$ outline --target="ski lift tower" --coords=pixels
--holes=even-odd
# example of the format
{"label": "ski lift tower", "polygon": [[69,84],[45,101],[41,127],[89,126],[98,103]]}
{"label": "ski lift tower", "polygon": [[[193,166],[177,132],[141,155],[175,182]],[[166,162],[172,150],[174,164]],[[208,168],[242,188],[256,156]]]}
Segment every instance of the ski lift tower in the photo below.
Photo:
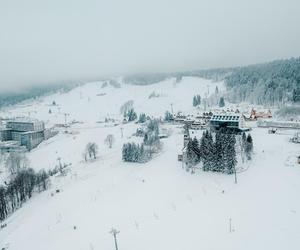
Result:
{"label": "ski lift tower", "polygon": [[113,227],[110,232],[113,236],[114,237],[115,249],[118,250],[117,238],[117,234],[118,234],[121,232],[115,229]]}

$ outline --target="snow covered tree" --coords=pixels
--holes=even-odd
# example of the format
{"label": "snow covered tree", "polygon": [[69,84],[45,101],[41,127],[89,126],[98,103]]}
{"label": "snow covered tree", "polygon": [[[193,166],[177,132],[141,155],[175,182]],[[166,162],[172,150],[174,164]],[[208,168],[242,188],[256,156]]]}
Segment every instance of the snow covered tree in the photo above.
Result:
{"label": "snow covered tree", "polygon": [[299,74],[300,70],[300,58],[293,58],[286,60],[277,60],[269,63],[253,65],[239,68],[235,70],[225,78],[225,83],[228,90],[230,99],[235,102],[241,102],[246,101],[261,105],[281,105],[286,103],[289,101],[294,102],[293,94],[294,92],[300,84],[300,78]]}
{"label": "snow covered tree", "polygon": [[240,147],[241,149],[242,160],[244,163],[244,157],[246,149],[246,139],[247,141],[246,137],[246,133],[244,131],[242,134],[242,138]]}
{"label": "snow covered tree", "polygon": [[201,139],[200,146],[200,152],[201,158],[203,162],[203,169],[204,171],[208,171],[211,170],[212,166],[213,166],[214,150],[213,140],[211,132],[205,131]]}
{"label": "snow covered tree", "polygon": [[193,98],[193,106],[196,107],[197,105],[197,101],[195,95]]}
{"label": "snow covered tree", "polygon": [[193,106],[195,107],[200,105],[201,103],[201,96],[199,95],[195,95],[193,98]]}
{"label": "snow covered tree", "polygon": [[38,190],[39,192],[44,191],[48,188],[49,184],[49,174],[43,169],[39,171],[36,175],[36,181],[38,188]]}
{"label": "snow covered tree", "polygon": [[9,212],[9,209],[7,199],[7,194],[6,190],[4,186],[0,186],[0,221],[3,221],[7,216]]}
{"label": "snow covered tree", "polygon": [[12,175],[17,173],[23,169],[29,167],[29,161],[25,155],[26,154],[15,152],[11,152],[8,156],[5,163],[5,166],[10,173]]}
{"label": "snow covered tree", "polygon": [[107,144],[109,148],[112,148],[113,144],[114,144],[115,140],[114,136],[111,134],[107,135],[107,136],[105,140],[105,144]]}
{"label": "snow covered tree", "polygon": [[224,159],[225,161],[224,156],[225,141],[224,134],[220,132],[222,131],[217,131],[215,139],[214,148],[214,157],[212,171],[223,172],[225,168]]}
{"label": "snow covered tree", "polygon": [[145,162],[151,159],[152,155],[157,152],[161,149],[161,145],[159,139],[159,121],[157,120],[149,120],[147,126],[146,131],[143,132],[144,136],[142,144],[136,144],[133,142],[124,144],[122,150],[122,158],[124,161],[131,162]]}
{"label": "snow covered tree", "polygon": [[227,145],[226,146],[224,150],[225,162],[225,169],[226,173],[231,174],[232,174],[235,172],[235,168],[237,163],[235,147],[236,141],[235,135],[233,134],[226,134]]}
{"label": "snow covered tree", "polygon": [[139,116],[138,122],[141,123],[145,123],[147,118],[145,113],[141,113]]}
{"label": "snow covered tree", "polygon": [[124,117],[126,113],[127,115],[128,110],[129,110],[133,108],[134,102],[133,100],[130,100],[126,102],[120,107],[120,113],[124,115]]}
{"label": "snow covered tree", "polygon": [[219,102],[219,107],[224,107],[225,106],[225,102],[224,97],[220,97]]}
{"label": "snow covered tree", "polygon": [[253,147],[253,140],[250,134],[249,133],[246,139],[245,149],[245,153],[248,160],[251,160],[252,159]]}
{"label": "snow covered tree", "polygon": [[166,111],[165,114],[164,120],[168,122],[175,120],[174,119],[172,114],[168,111]]}
{"label": "snow covered tree", "polygon": [[85,160],[86,162],[88,158],[91,159],[95,159],[97,158],[98,150],[98,145],[95,143],[91,143],[91,142],[87,144],[85,150],[84,157],[85,155]]}
{"label": "snow covered tree", "polygon": [[131,143],[127,143],[123,145],[122,152],[122,157],[123,161],[128,162],[146,162],[148,159],[148,153],[145,149],[143,144],[140,145],[133,142]]}
{"label": "snow covered tree", "polygon": [[124,118],[128,118],[126,119],[130,122],[131,121],[133,121],[137,119],[137,115],[133,108],[130,109],[126,112],[124,114]]}
{"label": "snow covered tree", "polygon": [[200,149],[198,140],[195,137],[193,140],[191,139],[188,141],[187,146],[186,154],[187,160],[187,167],[192,169],[192,173],[194,173],[194,167],[198,162],[199,164],[200,158]]}
{"label": "snow covered tree", "polygon": [[217,87],[216,85],[215,92],[216,97],[219,93],[218,85]]}
{"label": "snow covered tree", "polygon": [[300,80],[299,82],[297,88],[293,89],[292,96],[292,101],[295,103],[300,102]]}

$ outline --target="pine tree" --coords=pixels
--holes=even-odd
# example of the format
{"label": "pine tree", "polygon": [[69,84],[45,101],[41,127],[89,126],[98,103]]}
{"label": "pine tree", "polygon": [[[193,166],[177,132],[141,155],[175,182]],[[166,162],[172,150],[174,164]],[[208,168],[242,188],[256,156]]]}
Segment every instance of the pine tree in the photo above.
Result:
{"label": "pine tree", "polygon": [[225,102],[224,97],[220,97],[219,103],[219,107],[224,107],[225,106]]}
{"label": "pine tree", "polygon": [[218,131],[216,134],[215,142],[214,147],[214,159],[213,164],[212,171],[216,171],[220,172],[224,171],[224,142],[224,135],[220,132],[222,131]]}
{"label": "pine tree", "polygon": [[127,118],[129,122],[131,121],[135,121],[133,120],[137,119],[137,115],[133,108],[130,109],[124,112],[124,117]]}
{"label": "pine tree", "polygon": [[243,132],[241,138],[240,149],[242,161],[244,163],[245,154],[246,142],[246,136],[245,132]]}
{"label": "pine tree", "polygon": [[187,144],[186,149],[187,164],[187,168],[190,168],[193,164],[194,166],[195,157],[193,149],[193,145],[192,145],[193,143],[191,139],[190,138]]}
{"label": "pine tree", "polygon": [[198,106],[201,105],[201,96],[199,95],[197,95],[196,100],[197,100],[197,104]]}
{"label": "pine tree", "polygon": [[236,139],[234,134],[227,134],[227,142],[228,140],[227,146],[225,149],[225,155],[226,159],[225,161],[226,171],[228,174],[232,174],[235,172],[235,168],[237,163],[235,146],[236,142]]}
{"label": "pine tree", "polygon": [[201,154],[199,144],[199,143],[196,137],[195,136],[192,142],[192,144],[193,152],[195,153],[196,159],[197,164],[200,160],[201,156]]}
{"label": "pine tree", "polygon": [[213,133],[209,132],[207,134],[207,154],[208,170],[210,170],[211,171],[214,167],[214,161],[215,157],[214,155],[215,151],[214,148],[214,143],[213,139],[212,134]]}
{"label": "pine tree", "polygon": [[141,123],[147,122],[146,121],[146,114],[145,113],[141,113],[139,116],[138,122]]}
{"label": "pine tree", "polygon": [[165,114],[164,120],[169,122],[174,120],[173,115],[168,111],[166,111]]}
{"label": "pine tree", "polygon": [[[295,103],[300,102],[300,87],[295,88],[297,89],[293,89],[292,96],[292,101]],[[300,86],[300,83],[299,84]]]}
{"label": "pine tree", "polygon": [[204,131],[202,137],[201,136],[200,147],[200,151],[201,157],[203,164],[203,170],[205,171],[209,171],[209,168],[207,160],[208,159],[207,154],[208,156],[207,145],[207,131]]}
{"label": "pine tree", "polygon": [[218,95],[219,93],[218,85],[217,87],[216,85],[215,91],[215,95]]}
{"label": "pine tree", "polygon": [[245,149],[245,153],[248,160],[251,160],[252,159],[253,147],[253,140],[250,134],[248,134],[246,141]]}
{"label": "pine tree", "polygon": [[193,106],[195,107],[200,105],[201,103],[201,96],[199,95],[197,95],[193,97]]}

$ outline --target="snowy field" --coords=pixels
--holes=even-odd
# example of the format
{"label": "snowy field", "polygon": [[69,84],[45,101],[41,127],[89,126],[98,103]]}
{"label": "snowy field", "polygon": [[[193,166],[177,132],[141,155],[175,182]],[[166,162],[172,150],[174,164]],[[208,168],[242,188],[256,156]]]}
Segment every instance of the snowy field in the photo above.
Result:
{"label": "snowy field", "polygon": [[[298,250],[300,246],[300,202],[299,198],[300,186],[300,168],[296,163],[296,156],[300,151],[299,146],[288,141],[293,131],[282,131],[278,134],[268,134],[268,130],[254,127],[251,133],[254,141],[254,157],[246,171],[238,173],[238,184],[234,184],[234,176],[198,171],[193,175],[182,169],[181,163],[177,161],[177,155],[182,147],[183,141],[181,127],[174,125],[163,125],[174,133],[168,138],[163,140],[163,151],[151,161],[145,164],[124,163],[121,159],[122,143],[138,139],[131,137],[138,125],[132,123],[109,127],[97,122],[107,116],[117,118],[121,117],[119,111],[121,104],[132,99],[137,113],[144,112],[153,116],[162,116],[172,102],[174,110],[192,111],[192,97],[196,94],[203,96],[209,86],[210,91],[214,91],[216,85],[222,90],[224,85],[197,78],[185,78],[176,86],[173,79],[147,86],[123,85],[118,89],[111,87],[101,88],[102,83],[91,83],[75,89],[69,93],[52,95],[36,101],[12,107],[2,112],[0,116],[10,117],[22,115],[27,115],[47,121],[49,125],[65,122],[63,113],[69,113],[67,120],[76,120],[84,123],[74,125],[69,130],[74,134],[60,134],[43,143],[27,155],[33,168],[38,169],[55,167],[58,156],[66,163],[71,163],[70,172],[66,177],[56,177],[52,179],[52,188],[35,196],[6,220],[7,227],[0,231],[0,249],[6,247],[10,250],[114,250],[114,244],[112,236],[109,232],[113,226],[120,231],[118,235],[119,250],[162,250],[219,249],[280,250],[285,249]],[[97,161],[90,163],[83,162],[82,153],[86,144],[92,140],[99,145],[99,157]],[[117,140],[111,150],[103,143],[107,134],[113,134]],[[147,99],[154,90],[161,97]],[[58,104],[54,107],[50,105],[54,101]],[[55,193],[55,189],[60,189],[61,193]],[[121,127],[124,133],[121,138]],[[232,226],[230,232],[229,220]],[[50,115],[49,108],[53,111]]]}

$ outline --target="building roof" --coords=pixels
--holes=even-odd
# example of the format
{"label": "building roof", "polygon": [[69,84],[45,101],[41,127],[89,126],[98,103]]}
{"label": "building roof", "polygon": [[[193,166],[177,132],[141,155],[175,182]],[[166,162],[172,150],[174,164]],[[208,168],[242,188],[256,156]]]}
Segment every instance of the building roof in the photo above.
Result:
{"label": "building roof", "polygon": [[239,122],[240,120],[240,115],[236,114],[216,114],[211,117],[211,121],[215,121],[230,122]]}
{"label": "building roof", "polygon": [[17,118],[9,120],[9,121],[6,122],[11,123],[32,123],[43,122],[37,119],[35,119],[28,117],[17,117]]}

